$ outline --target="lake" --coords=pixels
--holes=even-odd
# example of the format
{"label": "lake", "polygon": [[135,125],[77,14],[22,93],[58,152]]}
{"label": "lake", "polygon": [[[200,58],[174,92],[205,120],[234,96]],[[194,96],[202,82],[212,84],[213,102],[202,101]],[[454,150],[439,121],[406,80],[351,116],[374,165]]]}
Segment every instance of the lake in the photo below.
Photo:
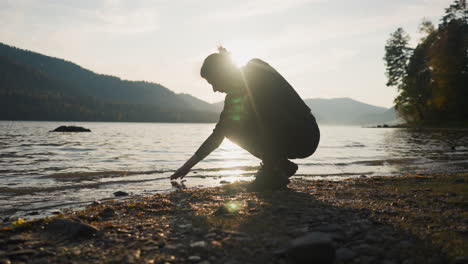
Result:
{"label": "lake", "polygon": [[[115,191],[123,191],[136,195],[146,195],[173,190],[168,177],[193,154],[214,128],[214,124],[132,123],[90,122],[34,122],[0,121],[0,217],[10,216],[31,218],[47,215],[70,208],[80,208],[94,201],[112,198]],[[349,177],[403,175],[407,173],[446,173],[468,171],[468,130],[445,129],[419,130],[393,128],[381,129],[355,127],[321,126],[321,142],[315,154],[308,158],[294,161],[300,165],[296,177],[313,178],[344,179]],[[219,185],[221,181],[250,180],[258,168],[260,161],[226,139],[220,147],[192,170],[185,179],[187,187],[206,187]],[[76,125],[92,129],[91,133],[52,133],[48,132],[61,125]]]}

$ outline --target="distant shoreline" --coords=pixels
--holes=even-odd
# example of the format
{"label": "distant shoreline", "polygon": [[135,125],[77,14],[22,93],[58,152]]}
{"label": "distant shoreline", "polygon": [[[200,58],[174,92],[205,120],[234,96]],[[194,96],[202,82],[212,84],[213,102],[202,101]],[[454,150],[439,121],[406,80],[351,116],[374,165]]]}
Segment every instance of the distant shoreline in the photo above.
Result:
{"label": "distant shoreline", "polygon": [[464,129],[462,130],[468,129],[468,121],[467,123],[441,124],[435,124],[437,125],[431,124],[406,124],[390,125],[386,124],[370,126],[366,127],[367,128],[397,128],[418,129]]}
{"label": "distant shoreline", "polygon": [[212,124],[216,123],[215,121],[211,122],[179,122],[173,121],[175,122],[165,121],[98,121],[94,120],[90,121],[86,121],[80,120],[81,121],[71,120],[0,120],[0,122],[54,122],[73,123],[77,122],[88,123],[157,123],[178,124],[176,123],[185,124]]}

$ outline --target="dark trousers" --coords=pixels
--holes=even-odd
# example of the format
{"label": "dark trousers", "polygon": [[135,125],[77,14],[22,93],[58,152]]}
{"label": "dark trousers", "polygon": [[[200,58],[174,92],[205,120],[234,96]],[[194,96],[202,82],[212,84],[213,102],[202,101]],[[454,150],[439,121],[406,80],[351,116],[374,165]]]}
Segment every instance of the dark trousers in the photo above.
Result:
{"label": "dark trousers", "polygon": [[266,127],[256,122],[251,122],[241,123],[237,126],[233,127],[229,131],[226,136],[230,140],[249,152],[256,157],[262,160],[265,165],[273,164],[289,159],[306,158],[313,154],[317,148],[320,138],[320,132],[313,115],[307,117],[299,120],[290,120],[286,122],[279,122]]}

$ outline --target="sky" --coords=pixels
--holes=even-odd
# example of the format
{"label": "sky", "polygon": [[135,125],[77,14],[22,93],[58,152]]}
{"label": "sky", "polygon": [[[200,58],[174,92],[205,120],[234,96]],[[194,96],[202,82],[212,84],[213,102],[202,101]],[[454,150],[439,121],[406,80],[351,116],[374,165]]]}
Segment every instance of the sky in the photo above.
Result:
{"label": "sky", "polygon": [[349,97],[362,102],[390,108],[397,93],[395,87],[385,87],[384,46],[390,34],[398,27],[403,27],[412,37],[411,43],[414,47],[420,37],[416,29],[425,16],[437,25],[446,8],[451,4],[451,0],[286,0],[197,0],[0,0],[0,42],[47,55],[62,58],[98,73],[113,75],[130,80],[142,80],[159,83],[177,93],[187,93],[211,103],[223,100],[223,94],[213,92],[208,83],[200,77],[199,71],[204,58],[217,50],[217,45],[224,45],[240,65],[253,58],[260,58],[276,68],[293,86],[302,98],[326,98]]}

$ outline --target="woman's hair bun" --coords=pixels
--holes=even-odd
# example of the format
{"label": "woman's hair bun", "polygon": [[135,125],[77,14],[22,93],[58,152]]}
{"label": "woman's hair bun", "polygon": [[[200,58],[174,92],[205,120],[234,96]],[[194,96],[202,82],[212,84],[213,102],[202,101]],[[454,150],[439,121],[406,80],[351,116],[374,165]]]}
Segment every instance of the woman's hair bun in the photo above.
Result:
{"label": "woman's hair bun", "polygon": [[226,48],[221,45],[220,45],[216,48],[218,49],[218,53],[228,55],[230,55],[230,53]]}

